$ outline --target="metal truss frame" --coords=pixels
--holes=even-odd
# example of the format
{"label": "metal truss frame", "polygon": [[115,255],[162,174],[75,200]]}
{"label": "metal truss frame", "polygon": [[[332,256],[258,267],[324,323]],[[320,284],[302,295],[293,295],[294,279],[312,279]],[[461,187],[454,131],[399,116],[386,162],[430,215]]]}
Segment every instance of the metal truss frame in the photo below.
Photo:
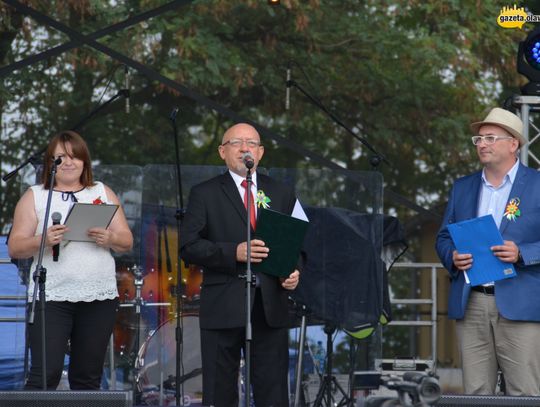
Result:
{"label": "metal truss frame", "polygon": [[[0,68],[0,78],[14,71],[35,63],[52,56],[58,55],[71,49],[83,45],[88,46],[101,52],[144,75],[149,78],[176,90],[184,96],[221,114],[235,122],[243,122],[253,125],[258,131],[262,135],[326,168],[342,171],[347,169],[325,157],[312,151],[289,139],[280,135],[195,91],[181,84],[162,75],[148,66],[140,63],[96,41],[97,39],[109,34],[116,32],[135,24],[179,7],[193,2],[193,0],[175,0],[144,13],[129,18],[121,22],[87,35],[84,35],[62,23],[16,0],[0,0],[15,9],[22,14],[30,16],[40,23],[52,27],[69,36],[71,40],[66,43],[22,60]],[[419,205],[407,198],[388,189],[385,189],[385,195],[395,203],[409,208],[429,219],[440,220],[440,215]]]}
{"label": "metal truss frame", "polygon": [[540,139],[540,129],[531,119],[531,113],[540,112],[540,96],[515,95],[513,98],[513,105],[520,107],[520,115],[524,124],[523,133],[524,138],[528,141],[526,145],[521,148],[520,159],[523,164],[529,165],[529,157],[533,161],[536,167],[540,167],[540,158],[538,157],[531,151],[530,146],[535,143],[538,143]]}

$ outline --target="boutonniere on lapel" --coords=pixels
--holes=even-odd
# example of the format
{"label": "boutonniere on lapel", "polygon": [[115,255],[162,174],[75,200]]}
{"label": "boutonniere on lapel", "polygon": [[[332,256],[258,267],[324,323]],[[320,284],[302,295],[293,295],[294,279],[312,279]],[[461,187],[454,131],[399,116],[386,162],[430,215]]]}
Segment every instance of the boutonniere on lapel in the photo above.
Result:
{"label": "boutonniere on lapel", "polygon": [[519,208],[520,203],[520,199],[516,197],[517,198],[512,198],[508,203],[505,210],[504,215],[505,216],[507,220],[514,221],[521,215],[521,212]]}
{"label": "boutonniere on lapel", "polygon": [[263,190],[258,190],[256,196],[255,201],[258,209],[259,208],[263,207],[261,208],[267,209],[271,206],[268,204],[272,201],[270,198],[266,196]]}
{"label": "boutonniere on lapel", "polygon": [[106,203],[101,200],[101,196],[98,196],[97,198],[93,200],[92,204],[97,205],[101,205]]}

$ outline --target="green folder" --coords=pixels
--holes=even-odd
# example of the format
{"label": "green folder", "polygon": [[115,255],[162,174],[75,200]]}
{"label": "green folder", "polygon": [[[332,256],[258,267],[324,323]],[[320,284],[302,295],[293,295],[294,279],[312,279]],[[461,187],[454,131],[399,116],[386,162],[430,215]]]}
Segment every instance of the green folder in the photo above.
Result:
{"label": "green folder", "polygon": [[255,238],[264,241],[266,246],[270,249],[269,255],[260,263],[252,263],[252,268],[254,272],[262,272],[279,277],[288,277],[294,270],[297,265],[304,238],[308,228],[309,222],[286,215],[276,211],[260,208],[257,220]]}

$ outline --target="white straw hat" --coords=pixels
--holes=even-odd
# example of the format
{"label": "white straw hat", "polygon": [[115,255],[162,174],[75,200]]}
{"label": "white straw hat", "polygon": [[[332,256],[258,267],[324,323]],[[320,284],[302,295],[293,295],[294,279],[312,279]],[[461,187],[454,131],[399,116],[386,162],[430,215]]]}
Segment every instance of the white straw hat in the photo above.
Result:
{"label": "white straw hat", "polygon": [[518,140],[521,147],[527,143],[522,133],[523,129],[523,122],[517,115],[507,110],[500,108],[493,108],[483,121],[472,123],[470,126],[474,134],[477,135],[481,126],[486,125],[493,125],[501,127],[507,131]]}

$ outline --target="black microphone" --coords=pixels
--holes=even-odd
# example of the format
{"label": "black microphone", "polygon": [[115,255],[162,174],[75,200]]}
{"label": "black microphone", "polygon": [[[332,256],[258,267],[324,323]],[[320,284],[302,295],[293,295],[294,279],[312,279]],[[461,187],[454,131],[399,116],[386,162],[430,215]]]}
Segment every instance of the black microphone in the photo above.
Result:
{"label": "black microphone", "polygon": [[249,152],[245,152],[242,157],[243,162],[246,167],[246,168],[251,169],[254,167],[254,159],[253,155]]}
{"label": "black microphone", "polygon": [[169,120],[173,121],[173,123],[176,119],[177,115],[179,111],[179,109],[178,107],[174,107],[169,116]]}
{"label": "black microphone", "polygon": [[62,157],[60,156],[56,157],[52,157],[53,163],[55,166],[59,166],[62,162]]}
{"label": "black microphone", "polygon": [[290,97],[291,77],[291,71],[290,67],[287,67],[286,76],[286,93],[285,106],[285,110],[289,110],[290,106]]}
{"label": "black microphone", "polygon": [[130,90],[129,75],[129,71],[127,65],[124,65],[125,69],[125,84],[124,82],[125,90],[125,113],[128,114],[130,113]]}
{"label": "black microphone", "polygon": [[[59,225],[62,218],[62,214],[58,212],[53,212],[51,216],[53,223],[53,225]],[[53,253],[53,261],[56,262],[58,261],[59,251],[60,248],[58,243],[52,247]]]}

